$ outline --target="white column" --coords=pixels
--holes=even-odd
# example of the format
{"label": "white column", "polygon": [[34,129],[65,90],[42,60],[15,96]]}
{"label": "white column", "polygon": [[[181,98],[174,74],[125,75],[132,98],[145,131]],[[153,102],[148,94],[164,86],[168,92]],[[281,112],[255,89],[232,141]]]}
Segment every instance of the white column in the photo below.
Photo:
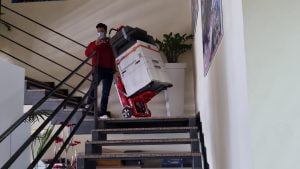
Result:
{"label": "white column", "polygon": [[[20,117],[21,117],[23,113],[24,97],[24,78],[25,76],[24,69],[21,68],[6,62],[0,61],[0,80],[1,78],[0,87],[0,132],[1,134],[14,122]],[[7,138],[0,144],[0,168],[9,158],[19,147],[29,135],[30,132],[29,125],[24,124],[19,127]],[[30,151],[25,151],[15,162],[11,169],[17,169],[24,168],[24,166],[28,165],[30,157]]]}

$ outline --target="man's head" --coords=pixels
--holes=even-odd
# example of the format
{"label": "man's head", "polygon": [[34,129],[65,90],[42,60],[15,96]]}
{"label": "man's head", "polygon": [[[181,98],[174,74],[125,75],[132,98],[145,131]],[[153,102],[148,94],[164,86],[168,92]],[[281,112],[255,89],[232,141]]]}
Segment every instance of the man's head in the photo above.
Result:
{"label": "man's head", "polygon": [[101,23],[97,24],[96,26],[98,34],[100,32],[104,32],[106,35],[107,30],[107,26],[105,24]]}
{"label": "man's head", "polygon": [[99,37],[99,39],[105,39],[106,37],[107,30],[107,26],[105,25],[106,24],[100,23],[96,25],[97,33]]}

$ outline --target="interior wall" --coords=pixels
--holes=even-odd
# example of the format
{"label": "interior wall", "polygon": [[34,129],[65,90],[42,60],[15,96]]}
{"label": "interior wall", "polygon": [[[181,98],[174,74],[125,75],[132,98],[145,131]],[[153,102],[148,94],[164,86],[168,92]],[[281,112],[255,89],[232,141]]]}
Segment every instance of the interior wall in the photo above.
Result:
{"label": "interior wall", "polygon": [[289,168],[300,169],[298,154],[299,150],[300,134],[299,130],[300,126],[299,103],[298,103],[300,92],[299,86],[300,82],[298,73],[300,72],[299,64],[300,60],[299,42],[300,36],[299,32],[300,28],[299,20],[300,14],[299,10],[300,2],[296,0],[281,1],[279,0],[244,0],[243,5],[244,10],[245,32],[245,37],[249,93],[249,99],[251,116],[251,148],[253,152],[252,156],[254,169],[265,169],[270,168],[274,169]]}
{"label": "interior wall", "polygon": [[223,0],[223,17],[224,35],[223,39],[211,66],[207,76],[204,78],[203,63],[201,10],[199,13],[196,30],[195,47],[195,56],[197,109],[201,114],[201,119],[203,123],[209,163],[211,168],[216,169],[251,169],[251,164],[250,139],[247,90],[246,67],[244,43],[244,39],[242,11],[242,0]]}
{"label": "interior wall", "polygon": [[[0,114],[0,132],[1,134],[14,122],[23,115],[24,93],[24,69],[8,63],[6,62],[0,61],[0,79],[2,79],[0,85],[0,109],[1,107]],[[29,137],[30,133],[30,128],[29,124],[22,124],[14,130],[11,135],[10,135],[0,143],[0,166],[2,166],[16,151],[23,143],[22,141]],[[10,168],[13,169],[18,169],[25,165],[29,165],[30,156],[30,152],[27,148],[14,163]],[[13,88],[15,90],[10,90]]]}
{"label": "interior wall", "polygon": [[[162,38],[162,34],[172,32],[187,33],[191,33],[191,12],[190,1],[174,0],[113,0],[88,0],[83,2],[82,0],[76,0],[45,2],[23,3],[11,4],[11,0],[1,0],[5,5],[57,31],[85,45],[96,38],[95,25],[100,22],[106,23],[109,28],[116,27],[123,25],[129,25],[135,27],[139,27],[146,30],[156,38]],[[85,59],[83,48],[60,37],[7,11],[3,10],[6,14],[2,17],[7,21],[10,22],[41,38],[58,46],[70,53],[82,59]],[[4,26],[0,25],[1,32],[7,36],[18,41],[48,57],[49,57],[60,63],[62,63],[73,70],[80,62],[36,40],[25,35],[14,29],[10,32],[6,31]],[[11,53],[16,56],[52,74],[57,78],[62,79],[67,75],[67,71],[54,65],[19,47],[0,37],[0,48]],[[179,59],[188,64],[186,74],[187,81],[185,97],[186,102],[185,111],[191,113],[195,113],[193,75],[193,56],[192,52],[188,52]],[[151,102],[150,107],[155,115],[166,115],[166,110],[164,103],[164,95],[160,94]],[[120,112],[121,108],[115,90],[112,89],[110,108],[113,112]],[[32,77],[46,81],[50,79],[30,68],[26,70],[26,74]],[[1,58],[22,66],[25,66],[7,57],[0,53]],[[81,70],[81,74],[86,74],[91,69],[87,66]],[[70,80],[70,84],[74,84],[81,79],[77,77]],[[89,85],[85,84],[83,90],[87,90]]]}

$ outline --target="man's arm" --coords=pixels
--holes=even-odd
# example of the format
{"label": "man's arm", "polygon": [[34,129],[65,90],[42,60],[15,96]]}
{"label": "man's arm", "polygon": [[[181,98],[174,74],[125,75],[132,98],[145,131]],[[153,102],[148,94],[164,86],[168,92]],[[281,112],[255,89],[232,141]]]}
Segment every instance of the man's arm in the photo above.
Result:
{"label": "man's arm", "polygon": [[96,46],[95,41],[93,42],[91,42],[86,49],[85,52],[86,57],[91,57],[91,56],[96,49]]}

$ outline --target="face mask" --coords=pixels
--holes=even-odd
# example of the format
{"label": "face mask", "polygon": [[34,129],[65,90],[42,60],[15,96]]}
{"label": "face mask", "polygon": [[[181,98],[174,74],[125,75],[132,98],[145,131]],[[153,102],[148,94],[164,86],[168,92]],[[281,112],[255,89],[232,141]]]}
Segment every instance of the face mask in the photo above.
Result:
{"label": "face mask", "polygon": [[106,36],[105,32],[97,32],[98,35],[100,39],[105,39],[106,37]]}

